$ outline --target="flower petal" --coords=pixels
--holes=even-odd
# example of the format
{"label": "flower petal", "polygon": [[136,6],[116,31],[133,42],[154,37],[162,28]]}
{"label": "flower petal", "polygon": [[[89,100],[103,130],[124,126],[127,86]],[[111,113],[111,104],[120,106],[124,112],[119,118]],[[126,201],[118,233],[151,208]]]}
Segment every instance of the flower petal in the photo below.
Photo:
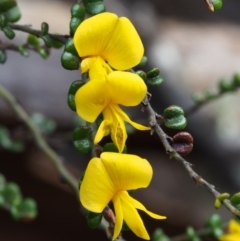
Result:
{"label": "flower petal", "polygon": [[116,69],[121,70],[125,70],[133,67],[139,63],[143,55],[144,49],[140,38],[137,32],[131,22],[125,17],[119,18],[115,14],[109,13],[101,13],[85,20],[80,25],[77,29],[74,36],[74,44],[77,51],[80,57],[84,57],[99,56],[108,61],[111,66]]}
{"label": "flower petal", "polygon": [[[107,80],[112,103],[120,104],[126,106],[135,106],[141,103],[147,92],[147,87],[143,80],[136,74],[127,72],[119,71],[113,71],[107,76]],[[115,94],[117,93],[122,93],[120,94]]]}
{"label": "flower petal", "polygon": [[94,140],[94,144],[96,144],[100,142],[104,136],[108,135],[110,132],[110,128],[111,122],[108,120],[103,120],[100,125],[95,136]]}
{"label": "flower petal", "polygon": [[86,170],[80,189],[80,200],[82,204],[87,210],[98,213],[102,212],[103,210],[107,205],[113,197],[115,193],[115,188],[110,177],[109,177],[107,172],[100,158],[92,158],[89,163]]}
{"label": "flower petal", "polygon": [[149,240],[150,238],[146,230],[142,220],[135,207],[131,205],[131,204],[128,199],[129,195],[126,191],[124,191],[120,193],[119,194],[121,201],[123,216],[124,219],[129,228],[139,237],[144,239]]}
{"label": "flower petal", "polygon": [[80,24],[75,33],[73,38],[75,47],[80,57],[84,57],[99,56],[103,57],[104,51],[110,39],[115,27],[118,20],[118,16],[114,14],[110,13],[103,13],[96,15],[85,20]]}
{"label": "flower petal", "polygon": [[128,202],[133,206],[138,209],[139,209],[145,212],[150,216],[155,219],[166,219],[166,217],[164,216],[159,215],[154,213],[147,210],[144,205],[135,199],[128,195]]}
{"label": "flower petal", "polygon": [[106,47],[104,50],[103,56],[109,63],[112,67],[118,70],[125,70],[133,67],[140,63],[143,56],[144,50],[143,45],[139,36],[136,30],[130,21],[126,17],[122,17],[118,19],[118,20]]}
{"label": "flower petal", "polygon": [[103,152],[100,157],[105,168],[111,180],[115,187],[115,191],[130,190],[139,188],[143,188],[148,186],[151,180],[152,176],[152,168],[148,161],[139,157],[135,155],[115,153],[107,152]]}
{"label": "flower petal", "polygon": [[99,114],[101,113],[104,108],[108,105],[109,99],[107,95],[109,93],[106,91],[106,82],[103,80],[98,79],[100,80],[92,80],[87,83],[78,90],[75,96],[75,100],[77,112],[80,117],[85,120],[89,122],[94,122]]}
{"label": "flower petal", "polygon": [[133,126],[135,128],[139,130],[149,130],[152,128],[145,126],[144,126],[135,122],[131,121],[127,114],[123,111],[121,109],[118,105],[117,107],[116,105],[115,110],[118,114],[119,115],[127,122]]}
{"label": "flower petal", "polygon": [[112,201],[113,201],[114,207],[115,212],[116,220],[114,227],[114,233],[112,239],[113,240],[115,240],[119,235],[120,234],[123,222],[123,215],[121,201],[118,195],[115,195]]}
{"label": "flower petal", "polygon": [[109,113],[112,117],[112,122],[110,127],[111,129],[111,138],[121,154],[122,150],[123,151],[126,141],[127,137],[126,127],[125,126],[123,118],[115,111],[116,105],[110,105],[109,107],[104,110],[103,114],[104,118],[108,118],[106,116],[106,111],[107,111],[111,112]]}
{"label": "flower petal", "polygon": [[219,238],[220,241],[239,241],[240,239],[240,222],[239,224],[236,220],[232,219],[229,223],[228,229],[228,233],[227,233],[224,235],[220,237]]}

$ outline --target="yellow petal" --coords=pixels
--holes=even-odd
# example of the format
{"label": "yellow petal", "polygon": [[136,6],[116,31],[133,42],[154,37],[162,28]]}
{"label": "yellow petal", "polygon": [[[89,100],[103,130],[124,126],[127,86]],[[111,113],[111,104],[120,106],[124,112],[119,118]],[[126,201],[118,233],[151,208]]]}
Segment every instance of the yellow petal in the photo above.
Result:
{"label": "yellow petal", "polygon": [[115,195],[112,201],[113,201],[114,207],[115,212],[116,220],[114,227],[114,233],[112,239],[113,240],[115,240],[119,235],[120,234],[123,222],[123,214],[122,210],[121,201],[118,195]]}
{"label": "yellow petal", "polygon": [[80,189],[80,200],[82,204],[87,210],[98,213],[102,212],[103,210],[107,205],[113,197],[115,193],[115,188],[102,162],[99,158],[93,158],[89,163],[86,170]]}
{"label": "yellow petal", "polygon": [[95,136],[94,140],[94,144],[96,144],[100,142],[104,136],[108,135],[110,132],[110,124],[112,123],[107,120],[103,120],[100,125]]}
{"label": "yellow petal", "polygon": [[144,126],[135,122],[131,121],[127,114],[123,111],[122,112],[121,108],[118,106],[115,107],[115,113],[116,111],[118,115],[122,117],[122,119],[123,119],[130,124],[135,128],[139,130],[149,130],[152,128],[145,126]]}
{"label": "yellow petal", "polygon": [[152,176],[152,168],[148,161],[139,157],[135,155],[115,153],[107,152],[103,152],[100,157],[105,168],[107,172],[115,187],[116,191],[137,189],[139,188],[143,188],[148,186],[151,180]]}
{"label": "yellow petal", "polygon": [[122,17],[118,19],[118,20],[112,33],[111,37],[108,42],[108,44],[104,50],[104,54],[103,56],[109,63],[112,67],[118,70],[125,70],[133,67],[140,63],[141,59],[143,55],[144,51],[143,45],[139,36],[136,30],[130,21],[126,17]]}
{"label": "yellow petal", "polygon": [[111,66],[116,69],[121,70],[125,70],[133,67],[139,63],[143,55],[144,49],[140,38],[134,27],[130,21],[126,17],[118,18],[116,14],[108,13],[104,13],[93,16],[82,22],[76,31],[74,37],[74,44],[79,56],[84,57],[99,56],[108,61]]}
{"label": "yellow petal", "polygon": [[95,121],[97,117],[108,104],[109,100],[106,90],[106,82],[103,80],[91,80],[83,86],[78,90],[75,96],[75,101],[76,105],[77,113],[81,118],[89,122],[93,122]]}
{"label": "yellow petal", "polygon": [[108,64],[100,57],[93,57],[89,58],[85,58],[81,63],[81,70],[83,74],[89,70],[89,75],[90,79],[100,79],[105,80],[107,79],[107,75],[112,72],[112,71]]}
{"label": "yellow petal", "polygon": [[[127,72],[119,71],[112,71],[107,77],[108,85],[112,103],[120,104],[126,106],[135,106],[141,103],[147,92],[147,87],[143,80],[136,74]],[[117,93],[122,93],[120,94],[115,94]]]}
{"label": "yellow petal", "polygon": [[[117,114],[117,113],[115,110],[116,105],[110,105],[109,107],[105,109],[105,110],[109,111],[109,116],[110,114],[112,118],[112,122],[110,127],[111,129],[111,138],[121,154],[124,148],[127,137],[126,127],[125,126],[123,118]],[[106,111],[103,112],[104,118],[108,118],[106,116]]]}
{"label": "yellow petal", "polygon": [[154,213],[147,210],[144,205],[135,199],[128,195],[129,196],[125,199],[128,199],[128,201],[130,204],[136,208],[141,210],[145,212],[150,216],[155,219],[166,219],[166,217],[164,216],[159,215]]}
{"label": "yellow petal", "polygon": [[87,19],[80,24],[75,33],[73,39],[75,47],[80,57],[84,57],[99,56],[103,57],[104,50],[110,39],[113,32],[118,19],[117,15],[110,13],[102,13]]}
{"label": "yellow petal", "polygon": [[149,240],[150,238],[146,230],[142,220],[135,207],[131,205],[132,204],[128,202],[128,198],[125,198],[128,196],[129,198],[129,194],[125,191],[124,191],[120,193],[119,194],[121,201],[123,216],[124,219],[129,228],[139,237],[144,239]]}
{"label": "yellow petal", "polygon": [[231,233],[235,233],[235,232],[240,234],[240,223],[233,219],[229,222],[229,232]]}
{"label": "yellow petal", "polygon": [[227,233],[219,238],[220,241],[239,241],[240,239],[240,222],[239,224],[236,220],[232,219],[229,223],[228,229],[228,233]]}

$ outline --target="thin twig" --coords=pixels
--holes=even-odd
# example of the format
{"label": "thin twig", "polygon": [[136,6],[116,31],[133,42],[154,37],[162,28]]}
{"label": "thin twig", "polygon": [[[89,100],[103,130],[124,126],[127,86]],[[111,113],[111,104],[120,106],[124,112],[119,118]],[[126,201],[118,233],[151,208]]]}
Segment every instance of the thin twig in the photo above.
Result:
{"label": "thin twig", "polygon": [[[209,183],[205,180],[192,169],[192,164],[187,161],[183,158],[172,148],[167,139],[167,136],[157,122],[156,118],[156,114],[152,107],[151,106],[148,99],[147,95],[142,102],[144,108],[147,112],[149,117],[149,124],[153,131],[157,134],[161,141],[168,155],[178,161],[184,168],[188,173],[191,178],[198,184],[205,187],[215,198],[216,200],[221,193],[218,192],[213,185]],[[231,203],[229,199],[225,199],[223,202],[224,206],[234,215],[240,217],[240,211],[234,207]]]}
{"label": "thin twig", "polygon": [[[9,23],[8,25],[12,28],[12,29],[17,30],[24,32],[29,33],[36,36],[37,37],[41,37],[41,32],[40,30],[36,30],[31,28],[28,26],[21,25]],[[68,35],[53,34],[49,33],[48,35],[53,39],[60,42],[64,44],[66,43],[70,36]]]}
{"label": "thin twig", "polygon": [[0,84],[0,95],[10,106],[16,114],[26,125],[32,133],[35,140],[38,145],[42,150],[50,159],[54,164],[57,170],[60,174],[61,176],[72,188],[77,197],[79,196],[78,185],[77,179],[65,168],[62,162],[62,160],[57,154],[47,143],[43,137],[38,127],[34,122],[32,122],[30,118],[23,108],[19,105],[13,95]]}

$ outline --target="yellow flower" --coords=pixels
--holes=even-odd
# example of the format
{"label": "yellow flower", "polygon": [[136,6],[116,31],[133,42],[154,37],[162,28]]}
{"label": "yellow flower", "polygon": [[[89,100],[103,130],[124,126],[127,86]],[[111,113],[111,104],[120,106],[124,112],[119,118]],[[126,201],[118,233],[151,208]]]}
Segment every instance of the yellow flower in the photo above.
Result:
{"label": "yellow flower", "polygon": [[221,241],[239,241],[240,239],[240,223],[235,220],[231,220],[229,223],[228,230],[229,231],[218,239]]}
{"label": "yellow flower", "polygon": [[131,121],[127,115],[120,109],[118,105],[129,106],[136,106],[142,101],[147,92],[147,88],[143,80],[137,75],[132,73],[120,71],[113,71],[111,67],[120,70],[131,68],[140,62],[144,51],[142,43],[134,27],[128,19],[124,17],[118,19],[117,15],[110,13],[102,13],[88,19],[81,24],[76,31],[74,37],[74,43],[79,56],[83,58],[81,65],[81,69],[82,73],[89,71],[89,77],[90,81],[78,90],[75,96],[75,100],[77,112],[80,117],[89,122],[94,122],[99,114],[103,113],[104,120],[101,124],[95,136],[94,143],[98,143],[104,136],[111,133],[111,137],[120,152],[122,152],[127,138],[127,134],[124,121],[128,122],[136,128],[142,130],[147,130],[151,129]]}
{"label": "yellow flower", "polygon": [[128,19],[124,17],[118,18],[118,16],[112,13],[105,12],[94,16],[83,21],[77,29],[74,36],[74,44],[77,51],[80,57],[85,58],[90,58],[95,56],[99,56],[110,64],[114,69],[121,70],[125,70],[131,68],[135,66],[140,62],[143,55],[144,49],[140,38],[133,25]]}
{"label": "yellow flower", "polygon": [[146,94],[147,90],[145,83],[138,75],[131,73],[119,71],[111,71],[108,75],[104,76],[105,72],[100,68],[96,72],[91,69],[95,69],[95,65],[99,65],[102,60],[98,57],[91,59],[91,64],[94,68],[90,68],[90,81],[88,82],[78,90],[75,96],[75,100],[77,112],[80,117],[89,122],[94,122],[102,111],[104,119],[99,127],[94,140],[95,144],[101,141],[102,138],[110,133],[113,141],[118,148],[119,152],[122,152],[127,138],[127,134],[124,122],[125,121],[129,123],[139,130],[149,130],[150,128],[136,123],[130,120],[126,113],[123,112],[118,105],[119,104],[126,106],[135,106],[139,104]]}
{"label": "yellow flower", "polygon": [[117,238],[120,233],[124,219],[130,229],[138,236],[144,239],[149,239],[149,236],[145,228],[141,218],[136,209],[139,209],[145,212],[153,218],[158,219],[165,219],[166,217],[155,214],[149,211],[139,202],[130,196],[127,191],[139,188],[144,188],[148,186],[152,177],[152,170],[151,166],[147,160],[134,155],[115,153],[105,152],[101,154],[100,158],[92,158],[87,167],[83,181],[80,188],[80,200],[82,204],[87,210],[98,213],[101,213],[112,199],[116,217],[116,221],[114,229],[113,240]]}

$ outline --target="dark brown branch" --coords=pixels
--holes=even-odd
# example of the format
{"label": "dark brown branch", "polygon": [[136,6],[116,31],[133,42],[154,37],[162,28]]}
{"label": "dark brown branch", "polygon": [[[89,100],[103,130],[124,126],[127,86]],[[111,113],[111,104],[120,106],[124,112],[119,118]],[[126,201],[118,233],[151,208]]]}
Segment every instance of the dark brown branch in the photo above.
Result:
{"label": "dark brown branch", "polygon": [[[41,32],[40,30],[36,30],[31,28],[30,27],[25,25],[21,25],[9,23],[8,25],[12,28],[12,29],[17,30],[31,34],[36,36],[37,37],[41,37]],[[69,35],[65,35],[53,34],[49,33],[48,35],[54,40],[58,41],[64,44],[66,43],[70,36]]]}
{"label": "dark brown branch", "polygon": [[[215,189],[214,185],[210,184],[194,171],[192,167],[192,164],[187,161],[178,154],[171,146],[168,141],[167,136],[157,122],[156,118],[156,114],[149,102],[148,96],[146,96],[142,102],[144,108],[147,112],[149,117],[149,124],[153,131],[157,134],[161,141],[168,155],[178,161],[184,168],[188,173],[190,177],[194,180],[194,182],[204,187],[213,195],[215,199],[219,197],[220,193]],[[234,215],[240,217],[240,211],[235,208],[231,203],[229,199],[226,199],[222,202],[226,208]]]}

